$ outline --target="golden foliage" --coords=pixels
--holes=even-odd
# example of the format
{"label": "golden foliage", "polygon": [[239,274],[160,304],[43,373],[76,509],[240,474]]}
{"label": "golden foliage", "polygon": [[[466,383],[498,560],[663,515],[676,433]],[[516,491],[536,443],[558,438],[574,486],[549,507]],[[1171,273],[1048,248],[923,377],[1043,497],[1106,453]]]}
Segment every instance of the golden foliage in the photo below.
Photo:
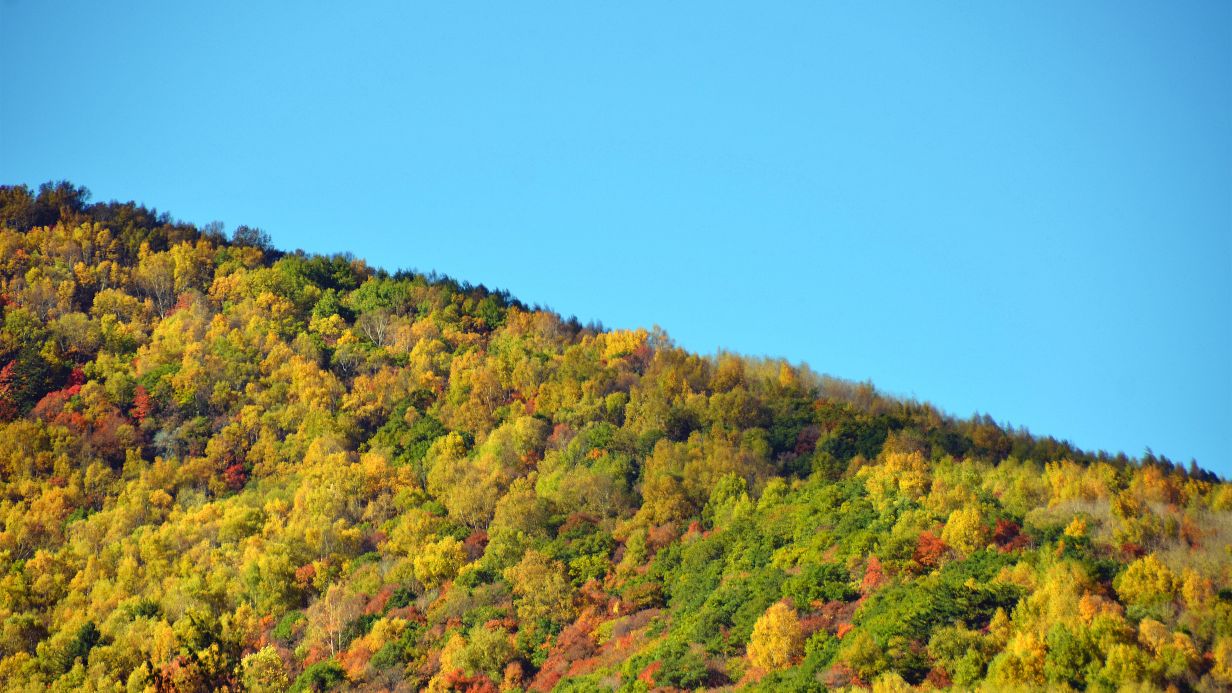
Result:
{"label": "golden foliage", "polygon": [[1180,587],[1180,581],[1173,571],[1153,554],[1149,554],[1130,564],[1124,572],[1114,582],[1118,594],[1125,602],[1143,604],[1174,599]]}
{"label": "golden foliage", "polygon": [[774,670],[788,667],[802,654],[803,636],[799,620],[794,609],[781,602],[776,602],[767,609],[755,623],[747,650],[748,657],[752,665],[762,670]]}

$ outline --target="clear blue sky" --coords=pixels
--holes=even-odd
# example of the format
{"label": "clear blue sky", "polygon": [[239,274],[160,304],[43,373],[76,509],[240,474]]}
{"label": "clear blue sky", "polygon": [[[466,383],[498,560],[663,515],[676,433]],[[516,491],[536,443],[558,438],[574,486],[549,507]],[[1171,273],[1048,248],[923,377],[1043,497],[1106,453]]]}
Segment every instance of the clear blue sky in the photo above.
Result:
{"label": "clear blue sky", "polygon": [[135,199],[189,221],[260,225],[281,248],[352,252],[386,268],[434,269],[616,328],[659,324],[688,349],[783,356],[828,373],[930,401],[962,417],[977,411],[1088,447],[1139,455],[1145,448],[1232,475],[1232,2],[661,3],[305,3],[76,3],[3,0],[0,9],[0,182],[33,184],[63,177],[91,188],[96,199]]}

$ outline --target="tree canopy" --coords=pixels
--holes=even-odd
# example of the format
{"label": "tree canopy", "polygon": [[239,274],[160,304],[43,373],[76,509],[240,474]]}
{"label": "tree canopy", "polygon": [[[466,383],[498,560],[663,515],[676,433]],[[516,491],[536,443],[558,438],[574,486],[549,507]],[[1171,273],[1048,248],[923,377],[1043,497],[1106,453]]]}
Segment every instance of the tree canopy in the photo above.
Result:
{"label": "tree canopy", "polygon": [[1138,459],[1083,450],[978,416],[966,420],[778,360],[688,353],[660,330],[606,330],[520,303],[507,294],[429,273],[379,270],[354,257],[280,252],[258,228],[195,227],[133,203],[90,203],[89,191],[68,183],[0,187],[0,682],[21,690],[563,690],[907,688],[911,687],[1225,690],[1232,682],[1232,487],[1214,474],[1149,454]]}

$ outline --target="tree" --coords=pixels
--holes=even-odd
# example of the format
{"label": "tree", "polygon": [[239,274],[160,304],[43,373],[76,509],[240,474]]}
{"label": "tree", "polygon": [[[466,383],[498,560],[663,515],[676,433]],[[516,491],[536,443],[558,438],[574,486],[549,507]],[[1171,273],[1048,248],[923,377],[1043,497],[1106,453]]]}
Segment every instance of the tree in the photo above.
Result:
{"label": "tree", "polygon": [[1222,684],[1232,686],[1232,636],[1219,637],[1212,650],[1213,662],[1211,674],[1216,681]]}
{"label": "tree", "polygon": [[1085,638],[1083,633],[1076,633],[1064,624],[1056,623],[1049,629],[1045,641],[1048,648],[1044,663],[1044,673],[1048,681],[1055,686],[1066,686],[1080,690],[1086,687],[1086,676],[1089,664],[1099,658],[1099,654]]}
{"label": "tree", "polygon": [[287,669],[285,664],[275,648],[271,646],[266,646],[260,650],[244,657],[241,662],[242,680],[247,690],[257,693],[273,693],[286,690],[290,681]]}
{"label": "tree", "polygon": [[271,240],[269,234],[258,228],[241,225],[233,230],[232,239],[232,243],[236,245],[241,245],[254,247],[266,251],[272,249]]}
{"label": "tree", "polygon": [[503,628],[489,624],[477,624],[468,632],[468,642],[462,658],[465,667],[469,673],[481,673],[494,680],[499,680],[506,664],[513,658],[514,651],[509,633]]}
{"label": "tree", "polygon": [[346,673],[337,662],[331,660],[313,664],[304,670],[288,690],[291,693],[319,692],[333,690],[347,681]]}
{"label": "tree", "polygon": [[952,511],[942,532],[941,540],[955,548],[964,555],[968,555],[986,546],[989,539],[990,529],[981,516],[980,509],[974,505]]}
{"label": "tree", "polygon": [[1148,605],[1169,601],[1175,598],[1180,587],[1180,581],[1174,572],[1153,554],[1149,554],[1130,564],[1127,568],[1114,582],[1117,593],[1125,603]]}
{"label": "tree", "polygon": [[804,637],[796,611],[780,601],[770,606],[755,623],[747,651],[750,662],[753,666],[767,671],[785,668],[792,665],[801,655],[803,651]]}
{"label": "tree", "polygon": [[925,495],[931,486],[931,474],[924,458],[918,451],[908,452],[892,452],[886,455],[882,463],[874,467],[862,469],[861,474],[866,478],[865,485],[878,508],[888,507],[896,498],[917,499]]}
{"label": "tree", "polygon": [[153,409],[153,402],[146,388],[140,385],[137,385],[134,392],[133,403],[130,409],[130,415],[139,422],[144,421],[151,413]]}
{"label": "tree", "polygon": [[18,414],[17,397],[14,371],[16,362],[11,360],[0,369],[0,422],[10,420]]}
{"label": "tree", "polygon": [[345,588],[337,584],[331,584],[321,598],[309,608],[308,613],[310,631],[326,645],[331,655],[337,655],[342,649],[344,631],[349,624],[361,614],[362,599],[356,595],[349,594]]}
{"label": "tree", "polygon": [[1044,670],[1047,651],[1045,645],[1034,632],[1016,634],[1008,643],[1005,650],[993,662],[990,668],[990,679],[998,685],[1012,687],[1040,687],[1045,683]]}
{"label": "tree", "polygon": [[993,639],[973,630],[958,625],[936,629],[928,643],[928,653],[935,663],[944,669],[953,683],[962,686],[972,686],[980,681],[984,676],[987,665],[998,648]]}
{"label": "tree", "polygon": [[134,275],[135,282],[144,295],[153,303],[155,309],[160,316],[165,316],[175,302],[175,261],[169,252],[151,252],[147,245],[142,248],[139,264]]}
{"label": "tree", "polygon": [[920,534],[917,540],[917,546],[912,558],[922,566],[929,569],[938,567],[949,551],[947,544],[931,532],[925,531]]}
{"label": "tree", "polygon": [[858,629],[844,636],[843,643],[838,654],[839,661],[846,663],[860,678],[866,681],[872,680],[877,674],[885,670],[887,663],[884,651],[876,642],[868,632],[863,629]]}
{"label": "tree", "polygon": [[543,620],[558,623],[564,623],[571,619],[574,612],[573,593],[563,565],[534,550],[527,552],[519,563],[505,571],[504,576],[510,583],[516,598],[515,603],[519,618],[529,623]]}
{"label": "tree", "polygon": [[416,578],[428,588],[435,588],[456,576],[466,557],[462,542],[451,536],[446,536],[427,545],[423,549],[412,561]]}
{"label": "tree", "polygon": [[367,339],[378,347],[385,347],[392,334],[392,330],[395,320],[395,315],[385,308],[378,308],[362,312],[356,321],[356,329]]}

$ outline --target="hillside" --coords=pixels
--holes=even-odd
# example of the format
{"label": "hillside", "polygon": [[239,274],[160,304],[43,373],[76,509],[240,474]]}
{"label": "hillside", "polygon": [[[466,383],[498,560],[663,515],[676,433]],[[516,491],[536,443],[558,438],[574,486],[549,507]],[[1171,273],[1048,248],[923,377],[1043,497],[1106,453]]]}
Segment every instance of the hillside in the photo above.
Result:
{"label": "hillside", "polygon": [[522,304],[504,293],[417,271],[388,274],[352,257],[278,252],[258,229],[197,228],[132,203],[89,204],[86,190],[63,184],[0,187],[0,681],[13,690],[621,690],[724,688],[763,690],[936,687],[1223,690],[1232,685],[1232,486],[1196,467],[1089,452],[976,417],[966,420],[780,361],[686,352],[659,330],[608,331]]}

